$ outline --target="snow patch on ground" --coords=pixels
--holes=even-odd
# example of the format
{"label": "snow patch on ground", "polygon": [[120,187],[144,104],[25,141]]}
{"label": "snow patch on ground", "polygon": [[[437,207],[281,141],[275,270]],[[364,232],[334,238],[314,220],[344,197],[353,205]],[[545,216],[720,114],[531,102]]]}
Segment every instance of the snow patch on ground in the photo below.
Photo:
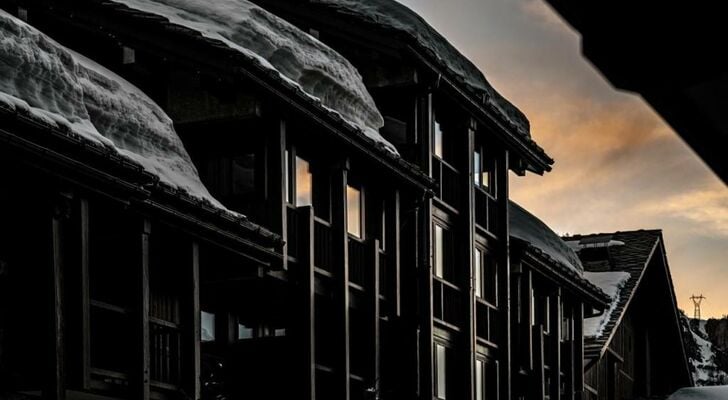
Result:
{"label": "snow patch on ground", "polygon": [[366,22],[373,23],[404,34],[412,38],[422,47],[428,50],[452,74],[460,79],[475,92],[486,97],[488,104],[496,108],[502,116],[515,125],[522,135],[529,136],[530,125],[527,119],[523,113],[499,94],[486,79],[480,70],[419,15],[407,7],[393,0],[311,0],[311,2],[325,5],[343,14],[348,14]]}
{"label": "snow patch on ground", "polygon": [[728,399],[728,386],[712,386],[708,387],[689,387],[680,389],[670,396],[667,400],[724,400]]}
{"label": "snow patch on ground", "polygon": [[590,338],[598,338],[602,336],[605,328],[617,307],[621,292],[627,282],[631,276],[628,272],[622,271],[609,271],[605,272],[585,272],[584,277],[589,281],[598,287],[611,298],[609,308],[601,315],[584,319],[584,336]]}
{"label": "snow patch on ground", "polygon": [[524,209],[514,202],[509,202],[510,235],[525,241],[549,256],[556,261],[569,268],[575,270],[580,276],[583,272],[583,267],[576,253],[554,232],[542,221]]}
{"label": "snow patch on ground", "polygon": [[219,40],[300,88],[310,97],[331,111],[335,112],[376,142],[396,155],[396,148],[379,134],[379,129],[384,125],[383,118],[363,83],[361,75],[344,57],[315,38],[276,16],[246,0],[220,0],[210,1],[188,0],[114,0],[133,9],[165,17],[172,23],[194,30],[208,38]]}
{"label": "snow patch on ground", "polygon": [[219,208],[225,208],[212,197],[200,180],[196,169],[173,127],[173,123],[163,110],[139,89],[112,72],[85,57],[67,49],[37,30],[0,9],[0,104],[6,108],[28,114],[52,126],[66,129],[86,139],[116,152],[141,166],[167,184],[180,189]]}

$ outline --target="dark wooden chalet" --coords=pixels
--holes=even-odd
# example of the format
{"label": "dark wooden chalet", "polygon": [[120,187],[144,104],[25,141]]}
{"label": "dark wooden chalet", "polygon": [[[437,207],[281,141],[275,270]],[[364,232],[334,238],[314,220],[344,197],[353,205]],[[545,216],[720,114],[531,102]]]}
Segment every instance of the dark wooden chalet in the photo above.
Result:
{"label": "dark wooden chalet", "polygon": [[584,335],[582,323],[584,319],[603,312],[610,299],[597,287],[584,277],[584,268],[577,255],[562,239],[540,220],[516,204],[511,202],[510,211],[511,258],[511,315],[514,399],[583,399],[585,391],[584,376]]}
{"label": "dark wooden chalet", "polygon": [[587,273],[586,277],[614,297],[605,315],[585,320],[585,355],[586,359],[585,382],[587,400],[624,400],[644,398],[664,398],[679,388],[693,385],[683,344],[675,295],[666,257],[662,232],[658,230],[641,230],[608,234],[580,235],[565,238],[570,245],[576,249]]}

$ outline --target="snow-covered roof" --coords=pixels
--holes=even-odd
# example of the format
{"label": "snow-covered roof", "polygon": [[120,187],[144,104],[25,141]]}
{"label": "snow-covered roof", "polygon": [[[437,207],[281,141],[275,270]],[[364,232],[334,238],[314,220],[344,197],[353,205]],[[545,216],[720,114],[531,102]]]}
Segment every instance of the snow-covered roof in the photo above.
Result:
{"label": "snow-covered roof", "polygon": [[193,30],[208,38],[218,40],[299,88],[313,100],[319,102],[330,111],[338,114],[348,123],[391,152],[397,154],[396,148],[379,134],[379,129],[384,125],[383,118],[363,83],[361,76],[348,60],[312,36],[289,23],[246,0],[220,0],[210,1],[188,0],[113,0],[133,9],[167,18],[171,23]]}
{"label": "snow-covered roof", "polygon": [[707,386],[703,387],[688,387],[680,389],[671,395],[667,400],[723,400],[728,399],[728,386]]}
{"label": "snow-covered roof", "polygon": [[583,267],[579,258],[575,252],[552,230],[542,221],[514,202],[509,202],[509,212],[510,232],[511,236],[523,240],[547,255],[555,261],[575,271],[580,275],[583,273]]}
{"label": "snow-covered roof", "polygon": [[590,338],[600,337],[604,334],[606,326],[611,319],[618,305],[619,301],[620,295],[631,275],[627,272],[623,271],[607,271],[605,272],[585,272],[584,277],[589,281],[598,287],[611,298],[609,308],[600,315],[584,319],[584,336]]}
{"label": "snow-covered roof", "polygon": [[62,46],[34,28],[0,9],[0,106],[11,110],[20,111],[61,130],[70,131],[89,142],[103,147],[139,165],[165,183],[181,190],[222,210],[223,206],[212,197],[200,180],[198,173],[175,130],[172,121],[163,110],[139,89],[112,72],[85,57]]}
{"label": "snow-covered roof", "polygon": [[499,94],[492,86],[477,67],[419,15],[407,7],[394,0],[310,0],[311,3],[324,5],[339,13],[351,16],[368,23],[374,24],[405,35],[413,39],[418,46],[424,49],[443,67],[455,78],[463,83],[480,98],[484,97],[488,105],[494,108],[499,114],[516,127],[520,134],[530,138],[530,126],[528,120],[523,113]]}

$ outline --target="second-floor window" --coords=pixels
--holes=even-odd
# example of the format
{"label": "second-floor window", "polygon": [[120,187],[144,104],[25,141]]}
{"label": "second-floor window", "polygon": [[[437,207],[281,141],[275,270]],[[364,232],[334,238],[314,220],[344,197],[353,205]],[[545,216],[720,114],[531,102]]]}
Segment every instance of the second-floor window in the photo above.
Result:
{"label": "second-floor window", "polygon": [[433,151],[434,155],[442,159],[444,158],[444,145],[443,147],[444,134],[442,126],[436,118],[433,122]]}
{"label": "second-floor window", "polygon": [[473,175],[474,185],[490,193],[493,193],[494,185],[494,172],[495,164],[493,159],[487,154],[482,146],[475,148],[473,156]]}
{"label": "second-floor window", "polygon": [[475,371],[476,389],[475,398],[477,400],[485,400],[485,363],[481,358],[476,360]]}
{"label": "second-floor window", "polygon": [[361,190],[352,186],[347,186],[347,229],[349,234],[358,238],[363,238],[362,222],[363,212],[362,207],[363,203]]}
{"label": "second-floor window", "polygon": [[294,156],[292,152],[286,150],[285,161],[286,162],[285,169],[286,174],[285,176],[286,198],[288,203],[298,207],[309,206],[313,204],[312,197],[313,187],[313,183],[311,167],[309,162],[303,158],[297,155]]}
{"label": "second-floor window", "polygon": [[486,250],[476,247],[474,255],[474,278],[475,276],[474,288],[476,297],[480,298],[495,306],[497,305],[497,269],[495,260]]}

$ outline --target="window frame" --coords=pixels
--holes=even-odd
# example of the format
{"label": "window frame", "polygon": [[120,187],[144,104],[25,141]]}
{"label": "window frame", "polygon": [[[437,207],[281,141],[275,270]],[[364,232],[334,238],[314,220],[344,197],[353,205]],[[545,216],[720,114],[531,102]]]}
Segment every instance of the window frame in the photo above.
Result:
{"label": "window frame", "polygon": [[[346,188],[346,211],[347,231],[348,237],[364,241],[366,232],[365,225],[365,192],[363,186],[350,183],[347,183]],[[350,194],[355,191],[358,195],[358,214],[356,220],[358,220],[358,232],[352,232],[352,225],[350,222],[355,219],[352,219],[351,211],[352,213]]]}

